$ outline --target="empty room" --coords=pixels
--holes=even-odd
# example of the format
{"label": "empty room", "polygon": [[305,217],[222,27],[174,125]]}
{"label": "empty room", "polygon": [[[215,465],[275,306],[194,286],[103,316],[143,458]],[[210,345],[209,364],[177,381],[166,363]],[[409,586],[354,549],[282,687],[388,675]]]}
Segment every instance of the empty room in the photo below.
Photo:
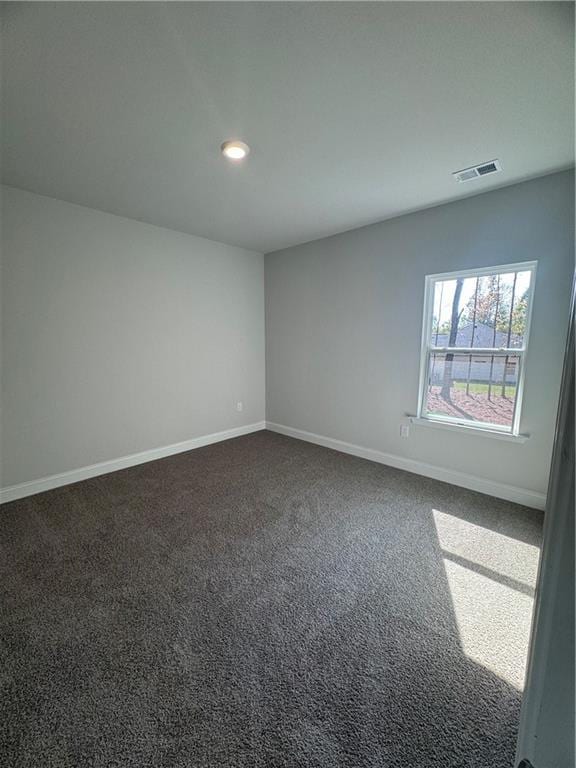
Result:
{"label": "empty room", "polygon": [[4,768],[574,768],[574,158],[574,4],[567,2],[7,2],[1,4],[0,766]]}

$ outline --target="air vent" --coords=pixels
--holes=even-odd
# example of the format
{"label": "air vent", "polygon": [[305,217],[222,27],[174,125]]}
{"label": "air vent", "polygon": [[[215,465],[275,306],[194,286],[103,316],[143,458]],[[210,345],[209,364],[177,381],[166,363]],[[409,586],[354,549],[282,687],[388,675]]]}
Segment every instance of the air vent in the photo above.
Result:
{"label": "air vent", "polygon": [[494,160],[483,164],[461,170],[452,174],[458,182],[464,182],[502,171],[501,166],[498,160]]}

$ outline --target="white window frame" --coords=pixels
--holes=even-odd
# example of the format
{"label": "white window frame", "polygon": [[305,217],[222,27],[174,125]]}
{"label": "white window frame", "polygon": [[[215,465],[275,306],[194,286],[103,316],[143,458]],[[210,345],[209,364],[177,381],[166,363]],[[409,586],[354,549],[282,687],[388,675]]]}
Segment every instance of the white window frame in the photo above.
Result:
{"label": "white window frame", "polygon": [[[537,265],[537,260],[482,268],[441,273],[425,276],[425,286],[421,349],[419,389],[417,420],[440,426],[452,426],[485,433],[498,433],[503,436],[519,436],[525,376],[525,361],[529,343]],[[434,302],[434,289],[437,282],[460,278],[481,277],[518,271],[531,272],[525,333],[523,339],[523,346],[519,348],[436,347],[431,343]],[[430,354],[449,352],[464,354],[488,354],[509,355],[519,358],[519,366],[513,422],[511,427],[489,423],[475,422],[471,420],[447,416],[427,414],[425,409],[428,381],[429,360]]]}

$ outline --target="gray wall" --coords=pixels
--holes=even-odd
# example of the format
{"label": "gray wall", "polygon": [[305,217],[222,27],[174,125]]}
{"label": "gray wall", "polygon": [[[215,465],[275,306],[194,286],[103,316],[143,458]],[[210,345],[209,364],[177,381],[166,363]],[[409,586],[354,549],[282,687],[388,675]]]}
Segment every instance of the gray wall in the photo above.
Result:
{"label": "gray wall", "polygon": [[[563,172],[266,255],[266,312],[267,419],[272,422],[541,493],[546,491],[568,316],[574,240],[573,172]],[[412,425],[409,439],[401,439],[399,427],[406,413],[415,413],[417,406],[424,279],[426,274],[533,260],[538,260],[535,295],[521,431],[532,435],[524,445],[487,437]]]}
{"label": "gray wall", "polygon": [[554,449],[535,604],[526,678],[518,738],[517,763],[526,757],[537,768],[572,768],[576,765],[575,724],[574,712],[575,696],[575,437],[575,322],[573,305],[558,417],[556,441]]}
{"label": "gray wall", "polygon": [[[2,486],[7,486],[258,421],[264,419],[264,280],[262,255],[14,189],[3,188],[2,322]],[[236,401],[244,401],[243,413],[236,412]]]}

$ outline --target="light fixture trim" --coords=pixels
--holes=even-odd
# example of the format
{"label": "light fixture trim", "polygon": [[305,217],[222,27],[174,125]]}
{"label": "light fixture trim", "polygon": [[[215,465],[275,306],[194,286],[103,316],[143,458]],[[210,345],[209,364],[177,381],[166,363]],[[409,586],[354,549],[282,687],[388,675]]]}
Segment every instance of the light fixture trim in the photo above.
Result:
{"label": "light fixture trim", "polygon": [[244,142],[240,140],[227,140],[221,146],[222,154],[228,159],[236,162],[245,159],[250,152],[250,147]]}

